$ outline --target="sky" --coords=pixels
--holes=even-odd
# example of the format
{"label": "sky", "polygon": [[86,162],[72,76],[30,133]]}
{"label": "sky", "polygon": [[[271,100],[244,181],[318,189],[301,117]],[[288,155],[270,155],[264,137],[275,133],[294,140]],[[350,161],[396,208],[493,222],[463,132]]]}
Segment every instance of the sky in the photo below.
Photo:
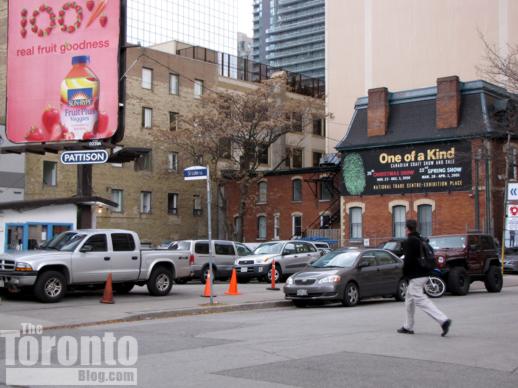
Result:
{"label": "sky", "polygon": [[248,36],[252,37],[253,33],[253,0],[238,0],[238,31],[246,33]]}

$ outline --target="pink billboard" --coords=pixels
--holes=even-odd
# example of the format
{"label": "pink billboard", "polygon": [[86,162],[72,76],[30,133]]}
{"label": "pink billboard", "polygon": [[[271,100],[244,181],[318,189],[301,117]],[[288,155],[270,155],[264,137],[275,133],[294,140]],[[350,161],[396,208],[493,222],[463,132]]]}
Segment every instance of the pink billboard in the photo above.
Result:
{"label": "pink billboard", "polygon": [[120,16],[120,0],[10,0],[8,6],[7,105],[6,132],[8,139],[15,143],[34,143],[100,139],[110,138],[117,131],[118,117],[118,75]]}

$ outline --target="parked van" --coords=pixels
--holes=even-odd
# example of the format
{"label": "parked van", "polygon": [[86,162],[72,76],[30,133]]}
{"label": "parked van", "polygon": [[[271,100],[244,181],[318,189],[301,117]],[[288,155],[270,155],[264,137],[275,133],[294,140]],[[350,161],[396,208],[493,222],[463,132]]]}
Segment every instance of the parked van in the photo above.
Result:
{"label": "parked van", "polygon": [[[198,279],[204,284],[209,272],[209,245],[208,240],[179,240],[167,248],[171,250],[186,251],[189,253],[189,263],[191,272],[190,277],[175,280],[178,283],[184,283],[192,279]],[[241,243],[227,240],[212,240],[213,264],[214,279],[226,280],[230,277],[235,260],[243,256],[251,255],[252,251],[248,247]]]}

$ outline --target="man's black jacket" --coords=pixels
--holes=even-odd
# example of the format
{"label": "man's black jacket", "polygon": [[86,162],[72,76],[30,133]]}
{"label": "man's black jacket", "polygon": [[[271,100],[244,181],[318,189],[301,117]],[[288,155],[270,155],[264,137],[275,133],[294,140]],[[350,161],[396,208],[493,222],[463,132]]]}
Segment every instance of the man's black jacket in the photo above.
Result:
{"label": "man's black jacket", "polygon": [[403,273],[406,278],[411,279],[421,277],[425,277],[429,275],[430,271],[420,266],[417,259],[421,256],[421,238],[418,232],[413,232],[408,234],[408,238],[404,241],[402,245],[404,256],[404,262]]}

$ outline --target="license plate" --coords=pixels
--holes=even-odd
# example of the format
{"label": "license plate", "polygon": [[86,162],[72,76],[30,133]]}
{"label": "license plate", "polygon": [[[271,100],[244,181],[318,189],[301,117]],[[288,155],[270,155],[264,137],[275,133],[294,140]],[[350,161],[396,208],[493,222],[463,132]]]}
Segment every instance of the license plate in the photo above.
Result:
{"label": "license plate", "polygon": [[248,268],[246,267],[241,267],[241,272],[246,272],[244,273],[248,272]]}
{"label": "license plate", "polygon": [[306,296],[308,295],[308,291],[305,289],[300,289],[298,290],[297,291],[297,296]]}

